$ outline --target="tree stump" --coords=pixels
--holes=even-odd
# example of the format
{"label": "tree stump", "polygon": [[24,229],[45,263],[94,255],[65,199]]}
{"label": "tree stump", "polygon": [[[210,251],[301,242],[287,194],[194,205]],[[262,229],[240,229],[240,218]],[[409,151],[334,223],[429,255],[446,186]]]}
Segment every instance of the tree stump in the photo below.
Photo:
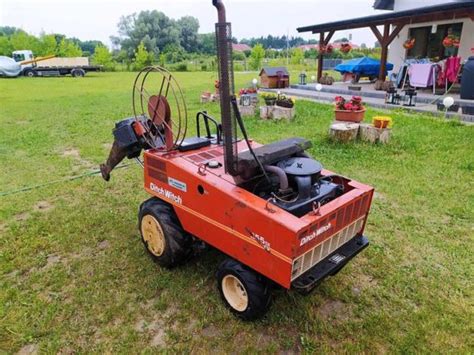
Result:
{"label": "tree stump", "polygon": [[277,106],[261,106],[260,109],[260,117],[263,119],[271,119],[278,120],[282,119],[291,120],[295,115],[295,107],[289,108]]}
{"label": "tree stump", "polygon": [[255,115],[256,107],[253,105],[246,106],[238,105],[238,108],[240,113],[242,117],[250,116],[254,116]]}
{"label": "tree stump", "polygon": [[359,124],[347,122],[340,122],[334,123],[330,126],[330,131],[329,131],[331,139],[337,142],[348,143],[346,142],[354,141],[357,137],[359,128]]}
{"label": "tree stump", "polygon": [[391,135],[391,128],[377,128],[371,125],[367,124],[360,124],[359,131],[360,140],[372,143],[376,143],[378,142],[383,144],[388,143]]}

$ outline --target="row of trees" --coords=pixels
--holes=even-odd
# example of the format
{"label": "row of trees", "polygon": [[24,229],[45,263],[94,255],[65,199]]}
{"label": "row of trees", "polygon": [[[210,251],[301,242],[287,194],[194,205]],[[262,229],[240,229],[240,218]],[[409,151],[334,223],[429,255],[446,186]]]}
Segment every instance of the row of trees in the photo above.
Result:
{"label": "row of trees", "polygon": [[[102,65],[108,69],[114,69],[119,62],[125,69],[138,69],[153,63],[158,63],[163,66],[173,64],[181,65],[185,62],[192,62],[201,66],[201,70],[214,69],[216,64],[214,59],[215,53],[215,33],[199,34],[199,22],[195,17],[185,16],[176,20],[168,17],[163,12],[152,10],[121,17],[118,26],[119,36],[111,37],[114,49],[111,53],[101,41],[81,41],[76,38],[68,38],[61,34],[42,34],[38,37],[28,34],[22,30],[12,27],[0,27],[0,55],[10,56],[12,51],[22,49],[30,49],[38,56],[54,54],[58,56],[70,57],[79,56],[90,56],[95,64]],[[234,53],[234,59],[239,63],[244,63],[245,68],[260,69],[264,58],[275,60],[286,58],[290,58],[292,64],[300,64],[306,59],[316,58],[318,54],[317,50],[303,51],[298,45],[316,43],[316,40],[307,41],[300,37],[292,37],[267,35],[266,37],[243,39],[239,42],[253,47],[251,51]],[[349,58],[366,55],[369,50],[355,51],[345,54],[336,50],[328,57],[335,58]],[[346,37],[335,41],[347,41]],[[234,43],[238,43],[237,39],[233,38]]]}

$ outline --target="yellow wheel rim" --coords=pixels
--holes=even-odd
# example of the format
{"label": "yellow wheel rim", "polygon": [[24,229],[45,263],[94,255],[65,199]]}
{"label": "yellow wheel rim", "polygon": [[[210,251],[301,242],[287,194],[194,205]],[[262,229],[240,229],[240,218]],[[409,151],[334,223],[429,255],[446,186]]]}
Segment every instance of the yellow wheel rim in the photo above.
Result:
{"label": "yellow wheel rim", "polygon": [[243,285],[238,278],[232,275],[226,275],[222,280],[221,284],[224,296],[226,300],[230,305],[234,309],[240,312],[242,312],[246,310],[248,306],[248,297],[247,292]]}
{"label": "yellow wheel rim", "polygon": [[161,256],[164,251],[166,246],[166,242],[163,230],[156,218],[151,215],[146,215],[142,218],[141,225],[141,230],[143,238],[146,243],[148,248],[151,253],[157,256]]}

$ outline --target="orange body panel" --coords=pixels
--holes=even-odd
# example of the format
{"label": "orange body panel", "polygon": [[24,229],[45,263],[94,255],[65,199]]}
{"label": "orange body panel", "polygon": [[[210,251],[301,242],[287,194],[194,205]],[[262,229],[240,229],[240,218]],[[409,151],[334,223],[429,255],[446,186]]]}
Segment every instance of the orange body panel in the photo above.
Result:
{"label": "orange body panel", "polygon": [[[371,187],[349,180],[350,191],[321,207],[319,214],[309,213],[300,218],[295,216],[236,185],[233,177],[225,173],[222,146],[213,145],[208,147],[183,153],[175,151],[169,153],[153,150],[146,151],[144,164],[145,188],[147,192],[173,205],[176,213],[184,229],[193,235],[239,261],[286,288],[291,288],[293,262],[296,258],[324,241],[355,220],[364,218],[361,230],[356,231],[358,235],[362,233],[370,206],[373,191]],[[221,167],[215,169],[205,168],[204,163],[210,160],[221,162]],[[239,152],[247,149],[244,142],[240,142],[238,146]],[[323,169],[323,175],[334,174]],[[260,145],[252,142],[253,148]]]}

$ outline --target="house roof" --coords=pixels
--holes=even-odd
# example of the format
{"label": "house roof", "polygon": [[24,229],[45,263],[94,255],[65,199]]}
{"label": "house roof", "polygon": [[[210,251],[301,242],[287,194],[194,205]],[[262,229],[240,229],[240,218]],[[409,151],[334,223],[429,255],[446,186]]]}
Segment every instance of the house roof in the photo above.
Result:
{"label": "house roof", "polygon": [[278,76],[278,72],[283,72],[283,75],[288,76],[289,76],[289,72],[288,72],[286,67],[263,67],[260,73],[258,74],[260,75],[264,72],[269,76]]}
{"label": "house roof", "polygon": [[470,17],[474,15],[474,2],[471,0],[464,1],[431,6],[383,14],[364,17],[308,26],[297,28],[298,32],[304,32],[321,33],[325,32],[374,26],[385,24],[410,23],[417,23],[444,19]]}
{"label": "house roof", "polygon": [[232,43],[232,49],[235,51],[243,52],[249,50],[251,50],[251,47],[246,44],[240,44]]}

